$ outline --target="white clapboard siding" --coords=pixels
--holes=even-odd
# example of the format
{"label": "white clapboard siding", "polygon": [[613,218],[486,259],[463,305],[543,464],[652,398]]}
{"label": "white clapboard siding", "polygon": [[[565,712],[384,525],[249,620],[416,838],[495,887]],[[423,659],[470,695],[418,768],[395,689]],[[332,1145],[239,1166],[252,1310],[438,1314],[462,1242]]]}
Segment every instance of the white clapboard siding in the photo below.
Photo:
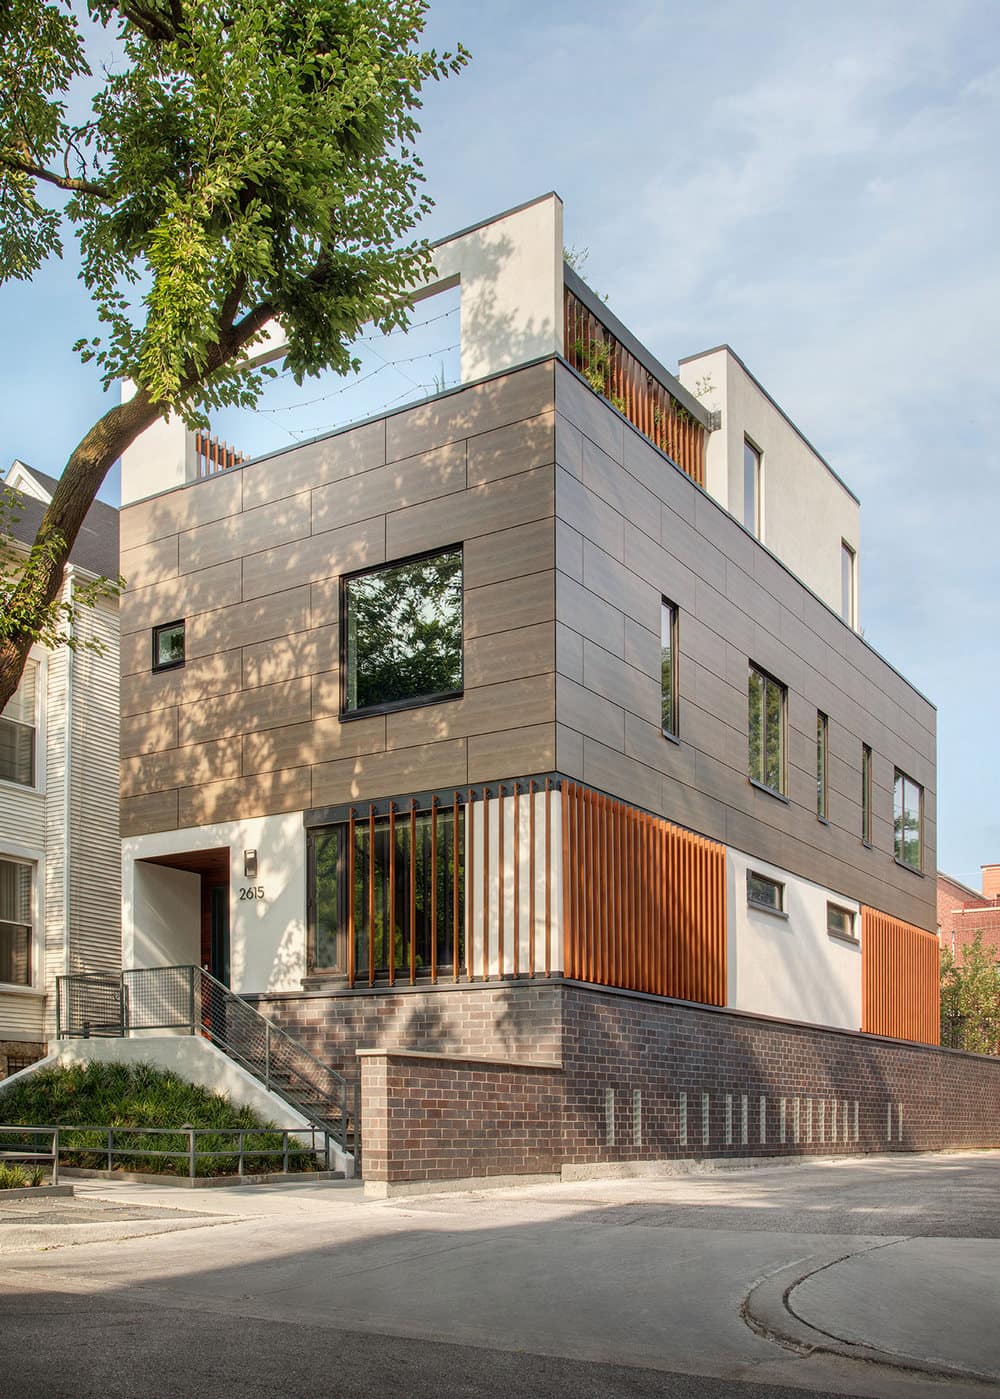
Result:
{"label": "white clapboard siding", "polygon": [[97,636],[106,646],[103,654],[80,650],[74,655],[71,804],[70,809],[71,851],[70,972],[117,970],[121,967],[121,899],[118,772],[119,750],[119,625],[116,605],[104,604],[81,615],[79,629],[81,636]]}

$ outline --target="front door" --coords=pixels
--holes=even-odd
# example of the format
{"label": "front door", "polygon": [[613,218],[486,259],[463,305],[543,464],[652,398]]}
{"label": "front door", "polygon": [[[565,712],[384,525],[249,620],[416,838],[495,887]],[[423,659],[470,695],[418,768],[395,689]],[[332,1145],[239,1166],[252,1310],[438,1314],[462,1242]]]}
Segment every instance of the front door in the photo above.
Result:
{"label": "front door", "polygon": [[203,881],[202,898],[202,930],[201,947],[203,968],[224,985],[229,986],[230,971],[229,884],[215,883],[209,885]]}

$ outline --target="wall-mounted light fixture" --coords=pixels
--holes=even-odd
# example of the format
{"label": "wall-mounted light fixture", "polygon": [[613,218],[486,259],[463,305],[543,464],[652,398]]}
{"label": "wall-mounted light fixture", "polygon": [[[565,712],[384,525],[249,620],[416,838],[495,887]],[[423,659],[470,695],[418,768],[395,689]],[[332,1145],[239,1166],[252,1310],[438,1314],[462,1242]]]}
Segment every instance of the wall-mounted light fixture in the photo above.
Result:
{"label": "wall-mounted light fixture", "polygon": [[244,850],[244,877],[248,879],[256,879],[258,870],[258,861],[256,848],[249,850]]}

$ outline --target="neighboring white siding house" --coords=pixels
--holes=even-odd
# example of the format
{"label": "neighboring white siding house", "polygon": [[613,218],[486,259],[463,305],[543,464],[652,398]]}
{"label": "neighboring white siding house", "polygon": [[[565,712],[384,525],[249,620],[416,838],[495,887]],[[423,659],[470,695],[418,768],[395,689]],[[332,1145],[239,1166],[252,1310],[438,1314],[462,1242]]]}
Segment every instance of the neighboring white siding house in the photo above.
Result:
{"label": "neighboring white siding house", "polygon": [[[118,655],[119,629],[117,602],[107,601],[83,611],[77,628],[81,641],[98,636],[105,651],[34,648],[19,690],[0,718],[0,1077],[42,1054],[55,1031],[55,978],[68,972],[116,969],[120,966],[120,859],[117,780],[119,725]],[[69,599],[79,579],[118,574],[118,511],[98,502],[90,511],[68,566],[63,597]],[[4,483],[21,492],[20,521],[13,527],[16,539],[31,541],[55,483],[53,479],[15,462]]]}

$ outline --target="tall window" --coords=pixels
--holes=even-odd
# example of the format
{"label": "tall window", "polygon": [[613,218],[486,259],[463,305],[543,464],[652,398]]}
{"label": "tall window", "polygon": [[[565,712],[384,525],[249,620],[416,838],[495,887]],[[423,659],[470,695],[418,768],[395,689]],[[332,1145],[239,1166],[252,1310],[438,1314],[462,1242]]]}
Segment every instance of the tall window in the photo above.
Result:
{"label": "tall window", "polygon": [[850,626],[854,627],[856,623],[856,553],[846,541],[842,541],[841,558],[842,592],[842,618]]}
{"label": "tall window", "polygon": [[674,737],[678,737],[679,727],[677,656],[678,607],[664,598],[661,607],[661,721],[664,734]]}
{"label": "tall window", "polygon": [[0,983],[28,986],[31,982],[32,898],[32,866],[23,862],[0,858]]}
{"label": "tall window", "polygon": [[348,713],[383,707],[396,707],[450,697],[461,692],[463,683],[462,624],[462,549],[456,548],[346,577],[342,584],[344,685],[343,710]]}
{"label": "tall window", "polygon": [[828,815],[828,716],[817,710],[817,816],[825,820]]}
{"label": "tall window", "polygon": [[923,790],[921,786],[897,769],[894,776],[894,842],[896,859],[911,869],[918,871],[922,870],[922,822]]}
{"label": "tall window", "polygon": [[0,778],[31,787],[35,785],[35,760],[36,738],[35,721],[37,677],[37,662],[28,660],[17,690],[0,716]]}
{"label": "tall window", "polygon": [[[464,807],[458,809],[457,842],[453,807],[440,806],[434,823],[430,810],[417,811],[411,826],[409,810],[375,818],[373,841],[371,821],[362,818],[354,824],[353,885],[354,966],[359,980],[371,970],[378,976],[386,975],[391,965],[399,975],[409,975],[412,933],[414,967],[418,974],[430,972],[432,963],[452,971],[457,934],[460,967],[464,957]],[[350,825],[345,823],[309,833],[309,971],[344,974],[348,972],[351,883]]]}
{"label": "tall window", "polygon": [[761,538],[761,453],[745,438],[744,445],[744,512],[743,523],[756,537]]}
{"label": "tall window", "polygon": [[862,828],[861,832],[863,841],[870,846],[872,842],[872,751],[869,745],[862,744],[862,792],[861,796]]}
{"label": "tall window", "polygon": [[785,789],[785,770],[784,747],[786,689],[781,683],[752,664],[749,670],[748,696],[749,702],[749,774],[752,780],[777,793],[783,794]]}

